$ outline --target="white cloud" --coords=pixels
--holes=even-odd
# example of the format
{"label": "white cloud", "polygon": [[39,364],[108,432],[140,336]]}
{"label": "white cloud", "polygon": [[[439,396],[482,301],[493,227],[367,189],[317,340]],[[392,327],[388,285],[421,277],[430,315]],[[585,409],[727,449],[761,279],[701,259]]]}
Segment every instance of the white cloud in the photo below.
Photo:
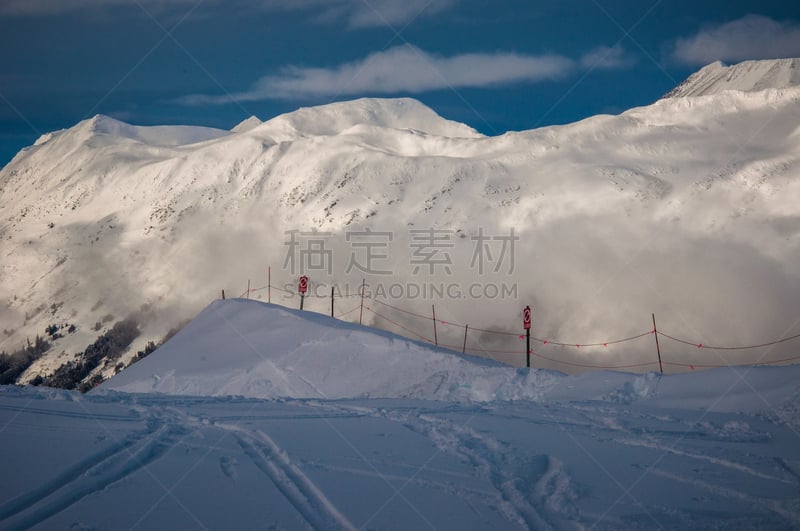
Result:
{"label": "white cloud", "polygon": [[704,65],[718,60],[733,62],[752,59],[768,59],[800,56],[800,25],[793,22],[780,22],[764,16],[749,14],[740,19],[717,26],[704,29],[692,37],[678,39],[675,44],[674,57],[681,62],[694,65]]}
{"label": "white cloud", "polygon": [[250,90],[227,96],[211,96],[197,95],[184,97],[181,101],[188,104],[219,103],[273,99],[295,99],[371,93],[378,94],[418,93],[451,88],[467,88],[538,82],[563,76],[574,68],[574,62],[566,57],[555,55],[532,56],[513,53],[475,53],[444,57],[427,53],[409,44],[374,53],[361,60],[342,64],[332,68],[288,66],[278,75],[262,77]]}
{"label": "white cloud", "polygon": [[[388,26],[399,31],[407,24],[415,20],[440,13],[450,8],[461,0],[296,0],[235,0],[244,6],[249,6],[268,11],[304,11],[309,13],[311,21],[327,24],[345,25],[350,28],[384,27]],[[231,0],[212,0],[219,3],[230,3]]]}
{"label": "white cloud", "polygon": [[[442,12],[452,7],[458,0],[294,0],[290,1],[282,0],[207,0],[199,7],[199,11],[220,9],[245,11],[258,10],[270,12],[281,11],[304,11],[312,14],[310,20],[328,24],[344,24],[351,28],[360,28],[390,26],[398,30],[415,19],[431,16]],[[198,0],[1,0],[0,5],[0,14],[33,16],[56,15],[79,10],[91,10],[124,6],[136,7],[143,6],[147,9],[169,8],[196,4]]]}
{"label": "white cloud", "polygon": [[29,16],[56,15],[72,11],[91,9],[106,8],[121,6],[142,6],[146,8],[161,7],[165,8],[180,5],[194,4],[194,0],[4,0],[0,5],[0,14],[7,15],[25,15]]}
{"label": "white cloud", "polygon": [[588,69],[602,69],[609,70],[626,68],[635,64],[635,58],[631,57],[619,44],[612,47],[604,46],[600,46],[583,55],[580,60],[581,66]]}
{"label": "white cloud", "polygon": [[371,27],[389,25],[399,30],[401,26],[411,22],[417,18],[434,15],[448,9],[454,4],[456,0],[405,0],[401,1],[393,0],[372,0],[368,2],[358,0],[354,2],[349,2],[348,21],[351,27],[357,28],[362,27]]}

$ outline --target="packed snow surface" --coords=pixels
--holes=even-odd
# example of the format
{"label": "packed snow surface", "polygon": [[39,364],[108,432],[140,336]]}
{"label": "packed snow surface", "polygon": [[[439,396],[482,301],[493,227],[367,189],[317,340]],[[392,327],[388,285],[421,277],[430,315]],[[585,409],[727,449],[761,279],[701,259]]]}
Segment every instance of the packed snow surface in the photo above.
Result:
{"label": "packed snow surface", "polygon": [[[243,300],[215,301],[166,345],[88,395],[45,389],[0,387],[0,452],[6,457],[0,491],[0,526],[4,529],[252,529],[730,529],[793,529],[800,526],[800,367],[741,367],[678,375],[595,373],[571,376],[535,369],[529,372],[463,356],[321,316]],[[438,375],[433,386],[427,375]]]}

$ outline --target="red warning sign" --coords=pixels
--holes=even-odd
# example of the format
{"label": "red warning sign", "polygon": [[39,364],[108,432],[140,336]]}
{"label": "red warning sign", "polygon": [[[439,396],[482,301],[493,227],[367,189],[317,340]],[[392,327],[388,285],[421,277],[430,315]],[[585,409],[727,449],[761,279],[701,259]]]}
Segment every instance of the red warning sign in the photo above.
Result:
{"label": "red warning sign", "polygon": [[530,306],[526,306],[523,311],[523,326],[526,330],[531,328],[531,310]]}
{"label": "red warning sign", "polygon": [[299,292],[304,295],[307,291],[308,287],[308,278],[306,275],[302,275],[299,280]]}

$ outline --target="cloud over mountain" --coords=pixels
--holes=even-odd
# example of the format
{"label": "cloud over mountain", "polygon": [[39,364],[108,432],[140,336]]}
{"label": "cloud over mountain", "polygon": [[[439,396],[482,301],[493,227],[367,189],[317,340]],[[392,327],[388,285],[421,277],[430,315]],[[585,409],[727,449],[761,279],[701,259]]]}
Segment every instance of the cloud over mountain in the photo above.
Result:
{"label": "cloud over mountain", "polygon": [[580,59],[580,63],[583,68],[592,69],[612,70],[626,68],[633,65],[636,61],[634,57],[627,53],[625,49],[619,45],[613,46],[599,46],[584,54]]}
{"label": "cloud over mountain", "polygon": [[777,21],[761,15],[750,14],[739,19],[716,26],[706,28],[691,37],[681,38],[674,43],[674,58],[681,62],[692,65],[704,65],[718,60],[733,62],[751,59],[787,58],[800,55],[800,23],[788,21]]}
{"label": "cloud over mountain", "polygon": [[469,53],[445,57],[427,52],[411,45],[402,45],[371,54],[360,60],[344,63],[333,68],[286,66],[279,74],[264,76],[248,90],[225,96],[194,95],[185,97],[182,101],[189,104],[224,103],[232,101],[253,101],[271,99],[291,99],[371,93],[375,94],[418,93],[437,90],[481,87],[519,83],[532,83],[562,77],[574,67],[573,61],[561,55],[546,55],[536,56],[505,52],[495,53]]}

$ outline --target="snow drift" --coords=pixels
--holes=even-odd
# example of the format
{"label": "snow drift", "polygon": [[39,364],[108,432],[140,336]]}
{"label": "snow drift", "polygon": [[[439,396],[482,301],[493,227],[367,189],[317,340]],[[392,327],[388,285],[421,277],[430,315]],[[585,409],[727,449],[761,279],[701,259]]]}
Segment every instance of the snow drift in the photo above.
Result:
{"label": "snow drift", "polygon": [[497,399],[536,398],[559,377],[554,373],[516,369],[490,360],[460,355],[390,333],[337,320],[329,317],[254,301],[240,299],[213,302],[173,338],[155,352],[103,384],[102,388],[130,392],[155,392],[180,395],[314,398],[393,397],[487,401]]}
{"label": "snow drift", "polygon": [[256,398],[406,398],[479,402],[515,400],[554,401],[596,400],[617,403],[643,402],[650,405],[716,411],[762,411],[797,404],[800,387],[800,365],[776,368],[731,367],[694,374],[661,376],[655,373],[639,375],[601,371],[574,377],[543,369],[520,369],[417,342],[391,333],[320,315],[249,300],[215,300],[163,347],[101,385],[101,389],[127,392],[201,396],[240,396]]}

